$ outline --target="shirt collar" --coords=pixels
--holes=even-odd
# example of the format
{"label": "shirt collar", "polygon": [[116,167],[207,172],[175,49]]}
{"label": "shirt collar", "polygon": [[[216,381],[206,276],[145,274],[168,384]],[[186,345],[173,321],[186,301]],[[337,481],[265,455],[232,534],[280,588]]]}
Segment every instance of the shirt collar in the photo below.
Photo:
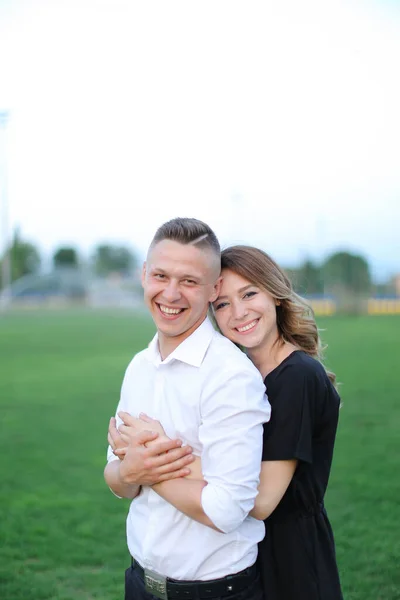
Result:
{"label": "shirt collar", "polygon": [[160,364],[167,364],[174,359],[196,367],[200,367],[213,336],[215,334],[215,330],[209,318],[207,316],[200,326],[187,338],[163,361],[162,361],[158,346],[158,334],[156,334],[148,346],[147,353],[148,357],[152,363],[156,366]]}

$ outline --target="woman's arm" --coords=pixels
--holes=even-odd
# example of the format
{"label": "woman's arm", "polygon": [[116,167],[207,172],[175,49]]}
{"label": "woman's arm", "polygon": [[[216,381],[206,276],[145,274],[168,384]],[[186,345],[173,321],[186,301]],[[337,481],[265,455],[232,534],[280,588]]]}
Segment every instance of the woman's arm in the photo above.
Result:
{"label": "woman's arm", "polygon": [[[190,466],[190,474],[185,476],[182,480],[161,483],[153,486],[153,490],[178,509],[192,518],[212,528],[217,529],[201,509],[200,499],[202,490],[205,484],[202,472],[201,458],[196,456]],[[269,517],[278,505],[286,491],[297,467],[298,461],[294,459],[282,461],[263,461],[261,466],[260,481],[254,507],[249,515],[259,520],[264,520]],[[160,426],[158,422],[146,416],[147,423],[151,422],[156,432]],[[190,486],[185,480],[196,480]],[[137,421],[131,417],[131,422]],[[125,413],[122,417],[127,420]],[[127,429],[122,428],[125,432]]]}
{"label": "woman's arm", "polygon": [[[261,467],[259,491],[255,501],[255,505],[250,515],[258,520],[264,520],[269,517],[278,505],[286,491],[288,487],[296,469],[298,461],[294,459],[283,461],[263,461]],[[185,479],[189,479],[202,480],[203,478],[201,467],[201,461],[200,457],[196,457],[194,461],[190,466],[191,472]]]}
{"label": "woman's arm", "polygon": [[193,461],[190,465],[190,473],[185,477],[186,479],[199,480],[204,480],[203,474],[202,471],[202,467],[201,458],[198,456],[194,456],[194,460]]}
{"label": "woman's arm", "polygon": [[294,459],[293,460],[275,461],[263,461],[261,466],[260,483],[258,488],[259,492],[256,498],[254,509],[250,512],[251,516],[259,520],[264,520],[269,517],[278,505],[286,491],[297,467],[298,461]]}
{"label": "woman's arm", "polygon": [[[201,502],[202,491],[207,484],[203,478],[201,470],[201,458],[191,455],[184,458],[186,463],[191,462],[190,469],[190,479],[187,473],[185,473],[186,477],[182,477],[182,469],[177,471],[178,476],[173,472],[169,472],[164,475],[164,482],[160,477],[160,483],[152,482],[152,488],[155,492],[180,511],[195,520],[215,530],[220,531],[204,512]],[[159,421],[152,419],[146,415],[142,414],[139,420],[125,413],[119,413],[124,425],[119,426],[119,432],[113,437],[116,438],[118,434],[126,439],[132,436],[132,432],[142,429],[142,433],[146,432],[145,427],[150,428],[167,440],[165,433]],[[109,429],[109,441],[116,445],[115,441],[111,435]],[[115,454],[120,456],[120,451],[116,449]],[[151,448],[154,442],[149,442],[148,447]],[[171,480],[180,475],[180,479]],[[123,453],[127,449],[120,449]],[[167,467],[173,468],[173,464]],[[178,460],[175,464],[179,464]],[[195,465],[193,469],[191,465]]]}

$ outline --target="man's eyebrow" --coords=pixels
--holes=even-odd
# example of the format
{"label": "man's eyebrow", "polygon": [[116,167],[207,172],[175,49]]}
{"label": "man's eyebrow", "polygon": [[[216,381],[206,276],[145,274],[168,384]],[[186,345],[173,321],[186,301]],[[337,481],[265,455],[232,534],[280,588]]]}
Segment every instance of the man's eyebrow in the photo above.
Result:
{"label": "man's eyebrow", "polygon": [[[202,276],[191,274],[186,273],[179,276],[180,279],[190,279],[197,280],[197,281],[202,278],[200,277]],[[155,266],[151,266],[150,269],[150,271],[154,271],[164,274],[168,273],[163,269]]]}
{"label": "man's eyebrow", "polygon": [[[255,287],[255,284],[249,284],[243,287],[238,290],[237,291],[238,294],[240,294],[247,290],[248,289],[252,287]],[[225,295],[221,295],[214,301],[216,302],[220,300],[222,298],[226,298],[229,296]]]}

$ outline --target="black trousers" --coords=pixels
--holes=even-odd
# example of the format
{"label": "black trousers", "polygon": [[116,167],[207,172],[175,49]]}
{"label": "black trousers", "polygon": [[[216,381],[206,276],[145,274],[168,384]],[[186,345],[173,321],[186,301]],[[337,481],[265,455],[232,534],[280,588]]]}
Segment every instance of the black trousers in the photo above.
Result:
{"label": "black trousers", "polygon": [[[125,575],[125,600],[160,600],[146,591],[144,582],[134,565],[126,570]],[[262,588],[259,575],[247,589],[235,594],[222,597],[221,596],[213,598],[212,600],[263,600]]]}

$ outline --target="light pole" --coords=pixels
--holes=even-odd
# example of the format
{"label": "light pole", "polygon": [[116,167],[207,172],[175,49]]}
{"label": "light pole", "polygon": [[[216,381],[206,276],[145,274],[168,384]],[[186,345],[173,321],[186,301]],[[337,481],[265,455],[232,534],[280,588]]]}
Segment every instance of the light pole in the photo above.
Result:
{"label": "light pole", "polygon": [[0,111],[0,191],[1,213],[1,239],[3,243],[3,259],[1,263],[2,287],[2,295],[0,307],[6,306],[11,294],[10,290],[11,278],[11,262],[9,236],[7,186],[7,173],[6,132],[9,115],[8,111]]}

